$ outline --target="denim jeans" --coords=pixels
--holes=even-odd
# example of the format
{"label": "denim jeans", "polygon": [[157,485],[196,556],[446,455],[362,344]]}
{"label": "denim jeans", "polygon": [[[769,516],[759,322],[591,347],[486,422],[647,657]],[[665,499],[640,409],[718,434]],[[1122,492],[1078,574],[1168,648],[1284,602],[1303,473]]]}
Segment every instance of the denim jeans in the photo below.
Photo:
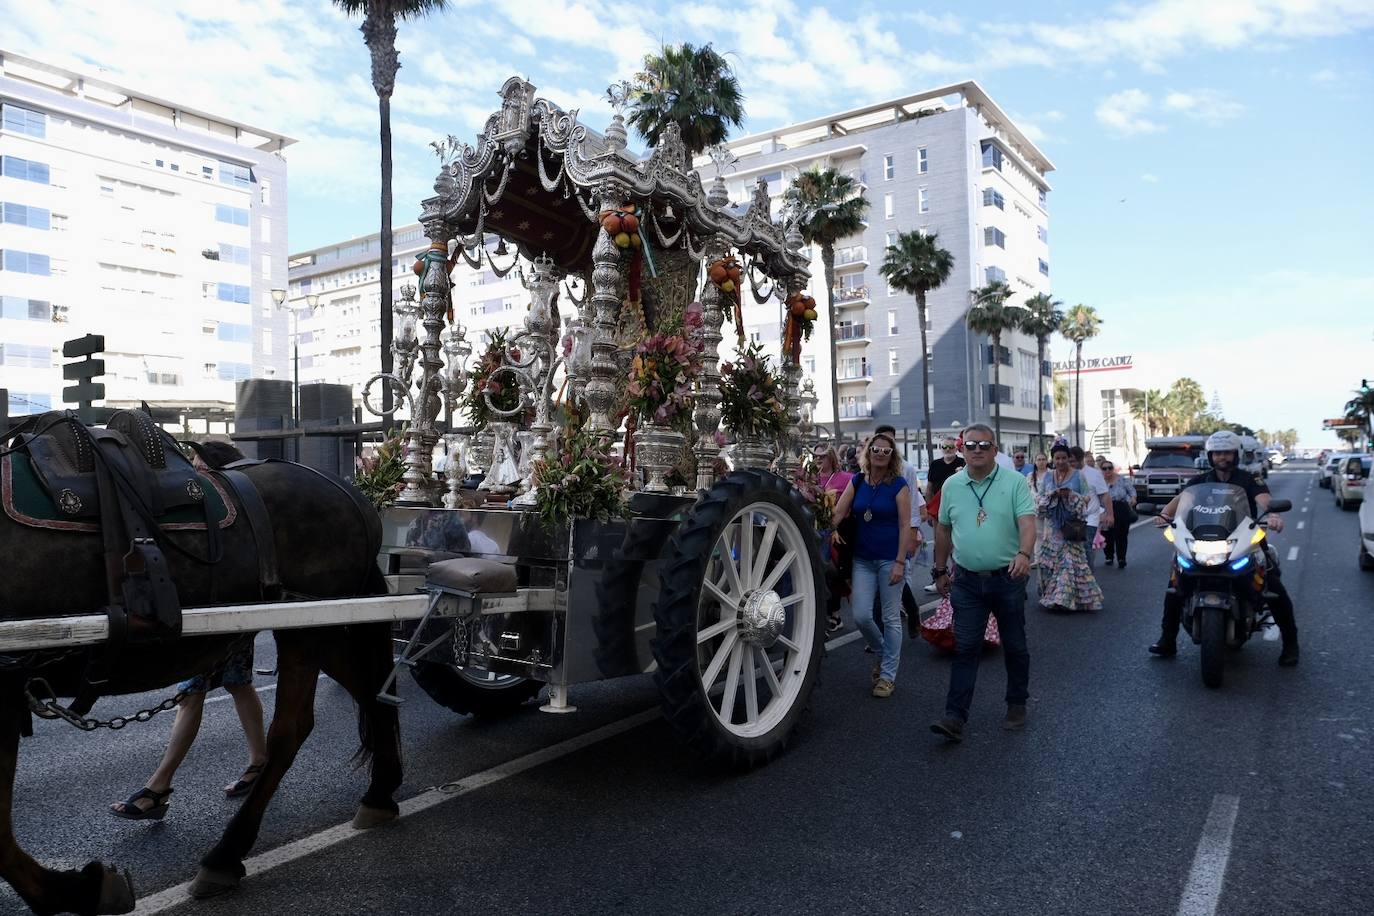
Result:
{"label": "denim jeans", "polygon": [[996,575],[984,577],[966,573],[956,574],[951,583],[951,596],[956,647],[946,705],[946,716],[966,722],[973,696],[989,613],[997,620],[1007,672],[1006,702],[1010,705],[1024,705],[1028,699],[1029,657],[1025,629],[1026,579],[1014,579],[1002,572]]}
{"label": "denim jeans", "polygon": [[[866,560],[855,556],[853,563],[851,594],[851,606],[856,624],[870,648],[881,655],[881,677],[895,683],[902,643],[901,602],[902,579],[894,585],[889,582],[894,563],[890,560]],[[883,624],[881,629],[869,610],[874,606],[875,595],[881,598]]]}
{"label": "denim jeans", "polygon": [[1086,537],[1084,545],[1088,565],[1090,569],[1095,568],[1095,552],[1093,545],[1098,530],[1098,526],[1088,525],[1086,528]]}

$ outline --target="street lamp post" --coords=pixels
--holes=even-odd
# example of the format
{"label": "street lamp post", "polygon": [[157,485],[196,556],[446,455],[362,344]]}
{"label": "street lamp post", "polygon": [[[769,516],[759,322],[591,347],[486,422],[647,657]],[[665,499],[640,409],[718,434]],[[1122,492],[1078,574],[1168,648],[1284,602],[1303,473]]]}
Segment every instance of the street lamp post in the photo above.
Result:
{"label": "street lamp post", "polygon": [[[291,332],[293,356],[293,372],[292,423],[293,427],[299,427],[301,418],[299,364],[298,309],[287,302],[287,290],[278,288],[270,291],[275,306],[289,312],[291,317]],[[319,306],[319,294],[310,293],[304,296],[307,307],[311,313]],[[299,439],[297,443],[296,454],[299,459]]]}

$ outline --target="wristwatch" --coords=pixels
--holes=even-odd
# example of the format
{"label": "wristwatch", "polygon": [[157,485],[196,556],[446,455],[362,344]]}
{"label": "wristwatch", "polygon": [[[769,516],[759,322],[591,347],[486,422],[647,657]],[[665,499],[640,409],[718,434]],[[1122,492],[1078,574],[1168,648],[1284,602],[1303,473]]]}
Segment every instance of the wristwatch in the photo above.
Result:
{"label": "wristwatch", "polygon": [[1025,556],[1028,561],[1032,559],[1030,554],[1022,550],[1018,550],[1017,553],[1019,555]]}
{"label": "wristwatch", "polygon": [[933,578],[937,579],[948,574],[948,571],[946,567],[931,567],[931,573]]}

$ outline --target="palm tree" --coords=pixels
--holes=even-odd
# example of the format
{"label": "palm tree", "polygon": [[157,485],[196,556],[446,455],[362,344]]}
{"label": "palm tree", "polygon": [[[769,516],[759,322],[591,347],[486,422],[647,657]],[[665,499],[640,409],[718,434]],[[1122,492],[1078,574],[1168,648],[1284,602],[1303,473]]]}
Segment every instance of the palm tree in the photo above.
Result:
{"label": "palm tree", "polygon": [[898,234],[894,245],[887,246],[880,272],[892,289],[915,295],[917,304],[921,343],[922,388],[927,461],[933,460],[932,420],[929,399],[929,369],[927,333],[927,293],[945,283],[953,270],[954,262],[952,254],[938,245],[938,233],[924,233],[918,230]]}
{"label": "palm tree", "polygon": [[659,54],[647,54],[644,59],[644,70],[637,74],[632,84],[629,122],[651,147],[657,147],[668,124],[676,123],[689,154],[694,156],[726,139],[731,125],[740,126],[744,116],[742,92],[730,64],[707,43],[699,49],[688,43],[677,45],[663,45]]}
{"label": "palm tree", "polygon": [[1004,331],[1016,329],[1020,323],[1019,309],[1005,304],[1013,293],[1006,281],[995,281],[970,292],[971,305],[966,315],[966,325],[976,333],[988,335],[992,341],[994,430],[996,440],[1001,443],[1000,416],[1000,366],[1001,338]]}
{"label": "palm tree", "polygon": [[1164,393],[1157,389],[1150,389],[1127,396],[1128,405],[1134,414],[1144,419],[1148,433],[1152,434],[1163,427],[1162,410],[1164,403]]}
{"label": "palm tree", "polygon": [[[393,333],[392,296],[393,279],[392,260],[392,171],[390,101],[400,65],[396,48],[397,21],[416,19],[443,8],[447,0],[333,0],[334,4],[349,15],[362,14],[363,20],[360,30],[371,56],[371,78],[379,102],[381,186],[380,276],[381,280],[380,327],[382,372],[391,372],[393,367],[391,345]],[[392,404],[392,390],[384,385],[383,410],[389,416]]]}
{"label": "palm tree", "polygon": [[830,338],[831,390],[834,419],[833,433],[837,441],[840,433],[837,354],[834,268],[835,262],[835,242],[862,230],[868,203],[857,181],[832,169],[817,167],[798,175],[784,193],[784,207],[796,221],[805,241],[820,246],[824,270]]}
{"label": "palm tree", "polygon": [[1206,411],[1207,403],[1206,397],[1200,384],[1189,377],[1182,377],[1174,382],[1166,398],[1172,405],[1175,418],[1176,434],[1189,434],[1198,426],[1201,415]]}
{"label": "palm tree", "polygon": [[1076,344],[1074,410],[1072,429],[1077,429],[1077,437],[1080,441],[1086,432],[1081,427],[1081,388],[1082,348],[1084,341],[1096,337],[1100,332],[1102,321],[1093,307],[1081,304],[1069,308],[1065,314],[1060,329],[1062,335]]}
{"label": "palm tree", "polygon": [[1365,435],[1374,437],[1374,389],[1363,388],[1353,392],[1355,396],[1347,402],[1344,408],[1346,415],[1361,419]]}
{"label": "palm tree", "polygon": [[1063,319],[1061,308],[1062,302],[1054,299],[1047,293],[1039,293],[1025,300],[1025,310],[1021,313],[1020,329],[1026,334],[1035,338],[1037,342],[1037,374],[1038,382],[1037,403],[1038,407],[1037,422],[1037,436],[1041,441],[1040,450],[1044,450],[1044,375],[1042,369],[1045,361],[1047,345],[1050,338],[1058,329]]}

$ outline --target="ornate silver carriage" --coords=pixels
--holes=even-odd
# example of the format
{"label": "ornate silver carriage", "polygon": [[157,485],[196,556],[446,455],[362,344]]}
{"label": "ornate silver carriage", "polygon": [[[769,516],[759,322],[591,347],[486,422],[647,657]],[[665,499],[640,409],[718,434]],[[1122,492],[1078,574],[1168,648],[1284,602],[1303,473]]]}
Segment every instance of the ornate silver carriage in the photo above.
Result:
{"label": "ornate silver carriage", "polygon": [[[408,288],[397,308],[395,373],[377,377],[412,406],[404,490],[385,518],[385,563],[397,591],[428,588],[432,598],[426,619],[406,626],[402,664],[435,700],[459,712],[494,715],[514,710],[548,685],[547,711],[569,711],[570,685],[652,671],[668,718],[685,742],[714,761],[747,767],[768,759],[785,745],[816,682],[824,641],[824,583],[812,513],[787,478],[806,426],[795,350],[783,354],[785,433],[777,442],[737,436],[728,470],[721,474],[719,349],[723,324],[739,302],[706,276],[705,265],[735,254],[749,278],[747,295],[779,306],[802,291],[810,276],[800,237],[772,221],[767,186],[759,183],[748,206],[731,208],[720,166],[729,153],[714,150],[718,175],[706,189],[674,128],[643,160],[627,154],[620,93],[610,92],[616,114],[604,135],[591,131],[516,77],[501,87],[502,102],[473,147],[450,139],[435,145],[443,166],[421,219],[432,250],[419,259],[420,299]],[[625,385],[629,349],[700,301],[701,373],[694,386],[688,486],[670,487],[663,476],[683,447],[663,428],[632,429],[627,440],[649,472],[628,499],[628,515],[605,521],[575,517],[551,526],[538,513],[532,460],[559,456],[553,419],[557,394],[585,399],[588,429],[621,440],[616,404]],[[532,300],[523,327],[502,351],[503,371],[521,390],[518,405],[486,403],[497,421],[524,415],[529,429],[440,430],[440,412],[465,392],[468,344],[452,317],[451,271],[458,259],[499,272],[515,268],[514,255]],[[630,246],[603,227],[604,214],[622,211],[633,203],[639,238]],[[442,435],[450,445],[446,487],[431,473],[430,454]],[[464,488],[473,468],[485,473],[480,491]],[[646,273],[638,298],[627,295],[639,269]],[[575,304],[577,314],[559,317],[558,299]],[[514,437],[522,444],[519,464],[509,460]]]}

